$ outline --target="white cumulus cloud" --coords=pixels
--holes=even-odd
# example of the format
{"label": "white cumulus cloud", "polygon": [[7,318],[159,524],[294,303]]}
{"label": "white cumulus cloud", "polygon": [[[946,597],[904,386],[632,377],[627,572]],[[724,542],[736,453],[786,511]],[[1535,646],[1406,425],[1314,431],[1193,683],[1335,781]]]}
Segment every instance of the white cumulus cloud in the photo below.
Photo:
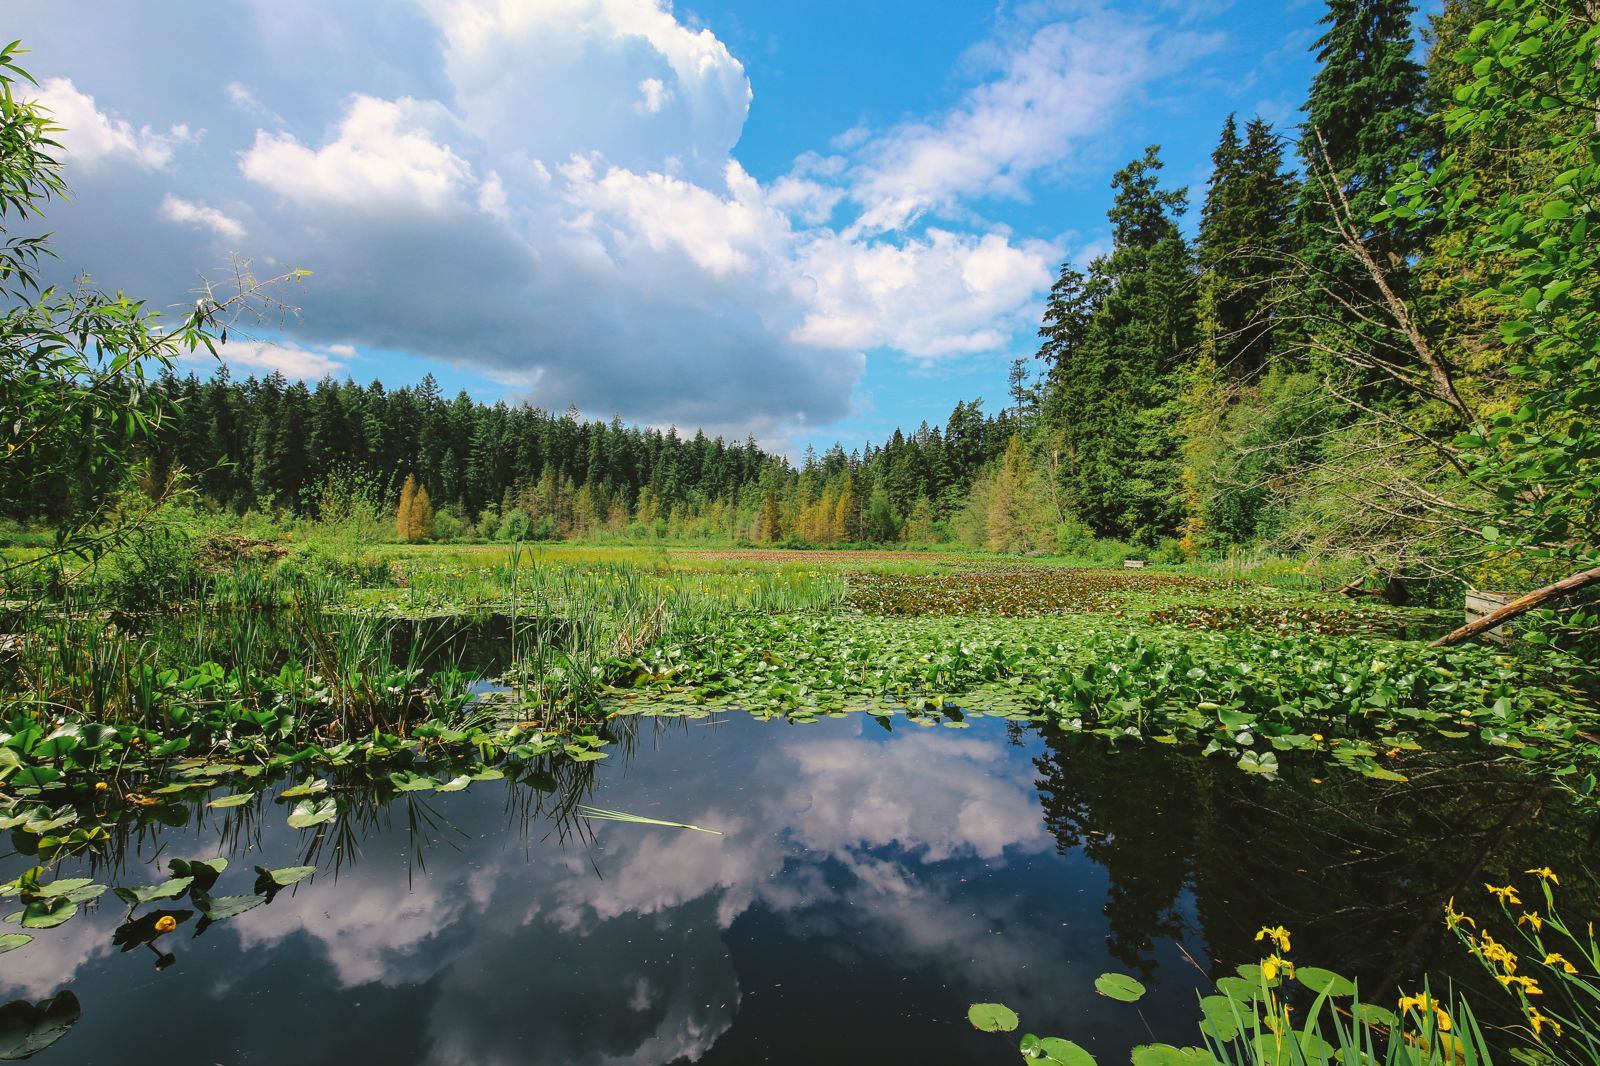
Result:
{"label": "white cumulus cloud", "polygon": [[102,164],[123,161],[145,169],[161,169],[169,164],[177,147],[196,138],[186,125],[175,125],[162,133],[145,126],[134,127],[131,123],[99,110],[93,97],[80,91],[69,78],[53,77],[43,81],[34,99],[50,112],[53,124],[65,130],[59,137],[74,164],[92,168]]}
{"label": "white cumulus cloud", "polygon": [[169,194],[163,201],[159,210],[160,216],[167,221],[185,225],[190,225],[209,230],[224,240],[235,243],[242,241],[246,233],[245,227],[241,222],[216,208],[193,202]]}

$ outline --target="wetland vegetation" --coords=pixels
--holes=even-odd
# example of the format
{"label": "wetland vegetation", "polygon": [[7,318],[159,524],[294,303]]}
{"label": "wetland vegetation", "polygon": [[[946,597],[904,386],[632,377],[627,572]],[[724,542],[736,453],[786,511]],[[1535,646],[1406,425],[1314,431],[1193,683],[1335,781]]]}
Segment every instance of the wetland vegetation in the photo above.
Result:
{"label": "wetland vegetation", "polygon": [[[26,101],[17,45],[0,52],[4,320],[0,489],[0,909],[0,1058],[57,1061],[593,1061],[1001,1061],[1010,1055],[1071,1066],[1314,1066],[1600,1063],[1599,907],[1600,584],[1600,314],[1593,289],[1600,168],[1596,13],[1523,0],[1452,0],[1436,15],[1428,67],[1413,63],[1406,5],[1330,2],[1296,178],[1266,124],[1226,125],[1197,240],[1178,229],[1186,193],[1162,188],[1155,148],[1115,176],[1114,247],[1083,275],[1066,264],[1045,313],[1041,379],[1015,368],[1011,407],[993,417],[963,402],[944,426],[793,463],[758,446],[442,397],[431,378],[414,389],[175,373],[303,273],[204,297],[173,324],[128,298],[42,284],[46,242],[19,230],[64,190],[50,116]],[[1459,629],[1466,588],[1505,588],[1505,627]]]}

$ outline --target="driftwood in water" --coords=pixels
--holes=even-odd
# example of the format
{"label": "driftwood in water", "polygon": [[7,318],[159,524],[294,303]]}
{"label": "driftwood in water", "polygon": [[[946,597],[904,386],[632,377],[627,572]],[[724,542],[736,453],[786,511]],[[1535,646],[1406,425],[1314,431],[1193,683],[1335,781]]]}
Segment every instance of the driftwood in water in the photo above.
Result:
{"label": "driftwood in water", "polygon": [[1526,612],[1562,598],[1592,584],[1600,583],[1600,566],[1573,575],[1517,598],[1434,641],[1431,646],[1440,647],[1451,646],[1493,629]]}

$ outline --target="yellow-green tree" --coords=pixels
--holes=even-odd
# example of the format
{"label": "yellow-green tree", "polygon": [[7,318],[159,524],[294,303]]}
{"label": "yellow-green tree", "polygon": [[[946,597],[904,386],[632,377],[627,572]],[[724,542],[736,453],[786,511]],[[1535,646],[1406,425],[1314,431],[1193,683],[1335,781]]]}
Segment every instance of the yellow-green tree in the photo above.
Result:
{"label": "yellow-green tree", "polygon": [[396,531],[402,541],[417,542],[429,536],[432,530],[434,513],[426,488],[418,483],[413,475],[408,475],[403,487],[396,515]]}
{"label": "yellow-green tree", "polygon": [[400,500],[396,512],[396,533],[402,541],[409,541],[414,539],[411,535],[411,515],[417,487],[414,476],[408,475],[402,489]]}

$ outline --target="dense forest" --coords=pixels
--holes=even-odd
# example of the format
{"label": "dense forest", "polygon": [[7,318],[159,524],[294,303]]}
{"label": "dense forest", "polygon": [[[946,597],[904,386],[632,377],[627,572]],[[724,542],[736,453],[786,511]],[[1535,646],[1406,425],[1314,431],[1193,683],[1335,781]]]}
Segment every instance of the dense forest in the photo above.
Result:
{"label": "dense forest", "polygon": [[[1596,526],[1591,393],[1575,388],[1589,354],[1583,266],[1592,249],[1580,190],[1593,107],[1560,97],[1564,46],[1581,54],[1594,30],[1491,0],[1451,0],[1417,35],[1412,6],[1399,0],[1330,0],[1315,49],[1318,66],[1295,131],[1230,114],[1223,123],[1203,197],[1166,181],[1160,147],[1151,146],[1111,177],[1110,251],[1086,264],[1064,263],[1045,307],[1036,358],[1016,360],[1002,409],[962,402],[945,420],[848,453],[840,446],[795,463],[742,444],[442,395],[431,378],[415,389],[345,383],[166,376],[154,384],[165,411],[151,458],[155,483],[181,468],[208,505],[237,512],[279,510],[310,515],[357,494],[391,510],[409,478],[428,499],[432,520],[409,535],[511,539],[604,535],[826,545],[843,542],[959,542],[998,551],[1063,550],[1106,541],[1183,559],[1248,547],[1349,557],[1387,574],[1505,569],[1544,573],[1589,560]],[[1499,94],[1485,64],[1513,71],[1533,96]],[[47,515],[70,502],[10,494],[16,512]],[[1198,222],[1186,232],[1183,218],[1198,199]],[[1499,15],[1495,35],[1472,27]]]}

